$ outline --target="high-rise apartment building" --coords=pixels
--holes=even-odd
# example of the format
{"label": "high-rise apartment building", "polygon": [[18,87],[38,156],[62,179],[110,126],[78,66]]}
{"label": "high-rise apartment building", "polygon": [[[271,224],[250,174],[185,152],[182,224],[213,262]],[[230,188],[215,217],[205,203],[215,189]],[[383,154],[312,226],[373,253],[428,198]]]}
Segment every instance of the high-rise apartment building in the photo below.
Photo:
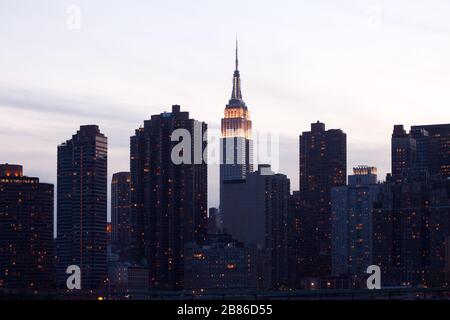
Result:
{"label": "high-rise apartment building", "polygon": [[382,191],[377,202],[374,203],[373,220],[373,263],[381,267],[383,286],[418,286],[437,287],[448,286],[450,275],[448,250],[450,246],[450,184],[449,180],[438,175],[433,177],[421,176],[409,177],[400,182],[390,177],[382,186]]}
{"label": "high-rise apartment building", "polygon": [[[208,124],[190,118],[188,112],[180,111],[180,106],[174,105],[171,112],[154,115],[148,120],[144,122],[144,126],[136,130],[135,135],[131,137],[130,161],[131,177],[132,220],[132,246],[130,252],[132,259],[140,263],[144,260],[149,266],[150,287],[154,289],[182,289],[184,285],[184,245],[189,242],[200,242],[205,240],[207,232],[207,165],[202,156],[207,144],[204,135]],[[185,134],[179,141],[174,137],[179,134]],[[185,145],[181,148],[177,148],[181,143]]]}
{"label": "high-rise apartment building", "polygon": [[332,275],[337,277],[346,276],[364,278],[368,267],[372,264],[372,219],[373,203],[378,200],[378,196],[381,190],[380,186],[377,182],[377,168],[366,166],[360,166],[353,169],[354,174],[349,176],[348,186],[336,187],[332,188],[331,198],[332,216]]}
{"label": "high-rise apartment building", "polygon": [[[432,174],[436,172],[436,173],[440,174],[445,177],[450,177],[450,124],[436,124],[434,125],[420,125],[412,126],[411,129],[412,132],[419,130],[423,130],[427,133],[430,140],[428,149],[430,154],[428,157],[423,157],[428,160],[431,168],[430,170]],[[427,151],[425,148],[425,152]]]}
{"label": "high-rise apartment building", "polygon": [[53,184],[40,183],[38,178],[23,176],[22,166],[17,165],[1,164],[0,169],[0,289],[14,290],[18,293],[28,294],[41,293],[55,289],[54,273],[53,212],[54,202]]}
{"label": "high-rise apartment building", "polygon": [[403,176],[409,173],[414,166],[414,162],[416,158],[416,153],[417,149],[416,140],[412,138],[410,134],[406,132],[403,125],[395,125],[394,130],[392,135],[391,148],[391,156],[392,176],[397,180],[401,180]]}
{"label": "high-rise apartment building", "polygon": [[346,134],[341,130],[337,129],[325,130],[325,124],[318,122],[311,125],[311,131],[303,132],[300,138],[300,160],[300,194],[302,210],[301,219],[302,229],[299,246],[300,253],[300,274],[305,277],[325,277],[331,275],[331,187],[346,186],[347,173]]}
{"label": "high-rise apartment building", "polygon": [[427,174],[432,175],[440,174],[444,177],[450,177],[450,124],[443,124],[439,125],[422,125],[412,126],[409,133],[404,129],[403,125],[395,125],[392,137],[392,151],[391,155],[392,163],[392,177],[398,181],[409,175]]}
{"label": "high-rise apartment building", "polygon": [[61,287],[65,288],[67,279],[66,268],[71,265],[78,265],[81,270],[81,289],[87,291],[101,289],[107,276],[107,138],[96,125],[86,125],[80,127],[77,133],[69,140],[58,146],[57,179],[57,270],[58,282]]}
{"label": "high-rise apartment building", "polygon": [[278,288],[285,285],[288,281],[288,211],[290,192],[290,181],[285,175],[272,172],[269,165],[258,165],[258,171],[248,174],[246,180],[229,180],[223,182],[223,195],[226,199],[222,208],[223,212],[224,230],[237,240],[246,244],[268,249],[271,256],[273,288]]}
{"label": "high-rise apartment building", "polygon": [[111,211],[112,233],[112,243],[114,250],[118,253],[120,261],[127,261],[129,254],[129,250],[131,243],[131,177],[129,172],[118,172],[113,175],[111,186]]}

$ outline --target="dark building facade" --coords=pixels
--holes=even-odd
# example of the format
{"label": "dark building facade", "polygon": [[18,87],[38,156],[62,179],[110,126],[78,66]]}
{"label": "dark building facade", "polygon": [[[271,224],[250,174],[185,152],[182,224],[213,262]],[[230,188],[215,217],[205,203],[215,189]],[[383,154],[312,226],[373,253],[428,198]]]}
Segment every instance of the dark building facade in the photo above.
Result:
{"label": "dark building facade", "polygon": [[347,177],[347,159],[346,134],[341,130],[337,129],[325,130],[325,124],[318,122],[311,125],[311,131],[303,133],[300,137],[300,154],[299,158],[300,186],[300,195],[302,204],[300,250],[300,275],[308,277],[325,277],[331,275],[331,187],[345,186]]}
{"label": "dark building facade", "polygon": [[438,173],[437,163],[434,158],[437,154],[438,148],[438,141],[432,138],[427,130],[420,128],[415,128],[410,131],[409,135],[415,140],[415,157],[413,162],[411,166],[411,171],[417,173],[426,173],[434,175]]}
{"label": "dark building facade", "polygon": [[108,267],[108,275],[110,283],[109,294],[114,299],[120,299],[139,300],[148,299],[147,295],[149,290],[149,270],[147,265],[141,265],[123,261],[110,261]]}
{"label": "dark building facade", "polygon": [[223,233],[223,217],[218,208],[209,208],[208,223],[208,234],[212,235],[219,234]]}
{"label": "dark building facade", "polygon": [[81,270],[81,284],[82,290],[97,290],[103,287],[107,274],[107,139],[100,131],[97,125],[80,126],[79,131],[64,143],[58,146],[57,194],[57,273],[59,285],[65,289],[67,276],[65,272],[67,267],[71,265],[78,265]]}
{"label": "dark building facade", "polygon": [[258,165],[258,171],[248,174],[246,180],[232,180],[224,181],[222,190],[225,201],[223,207],[224,230],[237,240],[247,245],[257,246],[269,250],[271,255],[273,288],[285,287],[289,283],[288,270],[288,213],[290,190],[290,181],[286,175],[273,173],[268,165]]}
{"label": "dark building facade", "polygon": [[423,159],[429,163],[430,170],[430,174],[439,174],[445,177],[450,177],[450,124],[438,124],[436,125],[419,125],[411,127],[411,132],[413,133],[419,130],[426,132],[426,136],[429,137],[428,141],[422,142],[422,146],[425,142],[425,144],[422,158],[418,160]]}
{"label": "dark building facade", "polygon": [[435,125],[413,126],[408,134],[401,124],[394,126],[394,132],[392,140],[392,175],[388,175],[377,200],[374,204],[373,219],[373,262],[381,267],[382,275],[382,281],[385,286],[408,286],[447,287],[449,283],[450,249],[450,230],[449,226],[450,210],[450,173],[448,169],[450,164],[450,124]]}
{"label": "dark building facade", "polygon": [[373,241],[372,237],[373,231],[372,220],[373,204],[378,198],[381,187],[377,182],[377,170],[375,167],[363,166],[354,167],[354,174],[349,176],[349,181],[347,186],[337,187],[332,188],[331,200],[332,214],[332,276],[337,277],[348,276],[357,280],[366,278],[366,269],[372,264],[372,255],[373,251],[372,246]]}
{"label": "dark building facade", "polygon": [[395,125],[394,130],[392,135],[391,148],[391,172],[394,179],[399,180],[413,168],[416,157],[416,140],[412,138],[410,134],[406,132],[403,125]]}
{"label": "dark building facade", "polygon": [[450,246],[450,180],[438,176],[426,176],[410,176],[399,182],[390,176],[384,184],[378,200],[374,203],[373,222],[373,263],[381,267],[383,286],[411,286],[448,287],[449,266],[450,258],[448,254]]}
{"label": "dark building facade", "polygon": [[236,291],[240,293],[247,291],[253,292],[263,290],[267,290],[271,288],[271,263],[270,254],[267,250],[253,246],[247,246],[242,243],[235,240],[229,235],[225,234],[218,234],[213,236],[202,244],[192,243],[187,246],[185,254],[185,267],[186,289],[198,294],[219,292]]}
{"label": "dark building facade", "polygon": [[398,181],[410,174],[416,175],[425,173],[431,175],[439,174],[444,177],[450,177],[450,124],[444,124],[440,125],[433,125],[413,126],[408,134],[403,125],[395,125],[392,137],[392,150],[391,154],[392,162],[392,177]]}
{"label": "dark building facade", "polygon": [[33,294],[48,291],[55,289],[54,271],[53,215],[54,199],[54,189],[52,184],[40,183],[38,178],[23,176],[22,166],[16,165],[2,164],[0,168],[0,289],[9,289],[14,290],[18,293]]}
{"label": "dark building facade", "polygon": [[[180,106],[173,106],[172,111],[152,116],[150,120],[144,121],[144,127],[137,129],[135,135],[131,137],[130,161],[131,175],[132,219],[132,242],[131,253],[133,260],[140,262],[145,259],[149,266],[150,287],[158,289],[182,289],[184,285],[184,261],[183,257],[185,243],[204,241],[207,233],[207,165],[203,158],[196,158],[203,153],[208,143],[202,138],[207,128],[206,123],[189,118],[189,113],[180,111]],[[177,155],[186,156],[188,161],[179,164],[173,163],[172,152],[180,142],[171,139],[176,129],[181,129],[192,137],[189,142],[183,138],[187,149],[178,150]]]}
{"label": "dark building facade", "polygon": [[301,222],[301,199],[299,191],[293,191],[289,197],[288,206],[287,226],[288,238],[288,283],[289,287],[294,288],[300,288],[301,281],[300,272],[300,252]]}
{"label": "dark building facade", "polygon": [[131,176],[129,172],[118,172],[113,175],[111,185],[111,211],[112,233],[112,244],[114,251],[118,253],[120,261],[126,261],[129,257],[129,250],[131,243]]}

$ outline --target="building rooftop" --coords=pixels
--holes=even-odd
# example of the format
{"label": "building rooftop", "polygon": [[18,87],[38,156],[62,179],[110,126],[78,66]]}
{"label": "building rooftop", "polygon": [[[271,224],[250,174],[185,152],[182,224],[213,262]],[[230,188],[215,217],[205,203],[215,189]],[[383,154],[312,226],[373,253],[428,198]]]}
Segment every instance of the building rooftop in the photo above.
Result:
{"label": "building rooftop", "polygon": [[23,175],[23,167],[20,165],[12,165],[7,163],[5,164],[0,164],[0,177],[22,177]]}

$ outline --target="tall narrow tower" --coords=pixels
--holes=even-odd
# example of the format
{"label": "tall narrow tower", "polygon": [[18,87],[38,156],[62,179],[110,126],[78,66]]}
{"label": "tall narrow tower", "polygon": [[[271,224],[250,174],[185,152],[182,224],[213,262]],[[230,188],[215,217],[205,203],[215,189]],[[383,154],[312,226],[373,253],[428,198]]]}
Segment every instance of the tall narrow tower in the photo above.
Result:
{"label": "tall narrow tower", "polygon": [[341,129],[334,129],[326,130],[324,123],[317,122],[311,125],[311,131],[303,132],[299,140],[299,170],[300,192],[302,207],[302,219],[300,235],[299,271],[302,277],[327,277],[331,275],[331,232],[332,228],[331,211],[331,188],[345,186],[347,181],[347,140],[346,135]]}
{"label": "tall narrow tower", "polygon": [[[252,123],[250,119],[250,113],[242,97],[241,88],[241,82],[238,63],[238,44],[236,40],[236,53],[235,68],[233,80],[233,88],[231,98],[226,106],[221,124],[221,132],[222,136],[221,143],[221,161],[220,174],[221,186],[228,181],[242,180],[246,178],[247,174],[253,171],[253,154],[252,131]],[[221,194],[221,203],[224,200]]]}
{"label": "tall narrow tower", "polygon": [[[150,288],[157,290],[173,290],[184,289],[184,249],[186,244],[192,242],[201,242],[205,240],[207,231],[207,162],[196,163],[195,146],[200,141],[200,153],[207,149],[206,142],[202,138],[207,129],[207,123],[190,118],[188,111],[181,111],[180,106],[174,104],[172,111],[156,115],[152,115],[150,120],[146,120],[143,127],[137,129],[130,142],[131,196],[132,205],[131,214],[131,237],[130,258],[139,262],[144,260],[149,264]],[[172,140],[173,134],[178,128],[188,132],[192,138],[191,151],[188,162],[179,164],[173,162],[172,154],[174,147],[180,143]]]}
{"label": "tall narrow tower", "polygon": [[57,274],[58,282],[61,287],[65,289],[67,277],[66,270],[69,265],[78,265],[81,269],[81,289],[87,291],[102,289],[107,275],[107,137],[101,133],[97,125],[83,125],[71,139],[58,146],[57,179],[57,253],[58,257]]}

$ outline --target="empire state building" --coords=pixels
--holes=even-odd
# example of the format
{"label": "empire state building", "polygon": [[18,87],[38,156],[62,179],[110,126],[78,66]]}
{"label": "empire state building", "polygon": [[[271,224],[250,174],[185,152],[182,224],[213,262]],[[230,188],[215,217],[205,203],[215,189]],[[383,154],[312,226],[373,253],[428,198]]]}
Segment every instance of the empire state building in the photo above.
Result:
{"label": "empire state building", "polygon": [[238,62],[238,46],[236,40],[236,52],[235,69],[233,79],[233,86],[231,98],[226,106],[224,113],[224,117],[221,122],[221,132],[222,136],[221,143],[221,159],[220,174],[221,186],[228,181],[244,180],[249,172],[253,172],[253,152],[252,129],[252,123],[250,119],[250,113],[242,97],[241,88],[241,82]]}

